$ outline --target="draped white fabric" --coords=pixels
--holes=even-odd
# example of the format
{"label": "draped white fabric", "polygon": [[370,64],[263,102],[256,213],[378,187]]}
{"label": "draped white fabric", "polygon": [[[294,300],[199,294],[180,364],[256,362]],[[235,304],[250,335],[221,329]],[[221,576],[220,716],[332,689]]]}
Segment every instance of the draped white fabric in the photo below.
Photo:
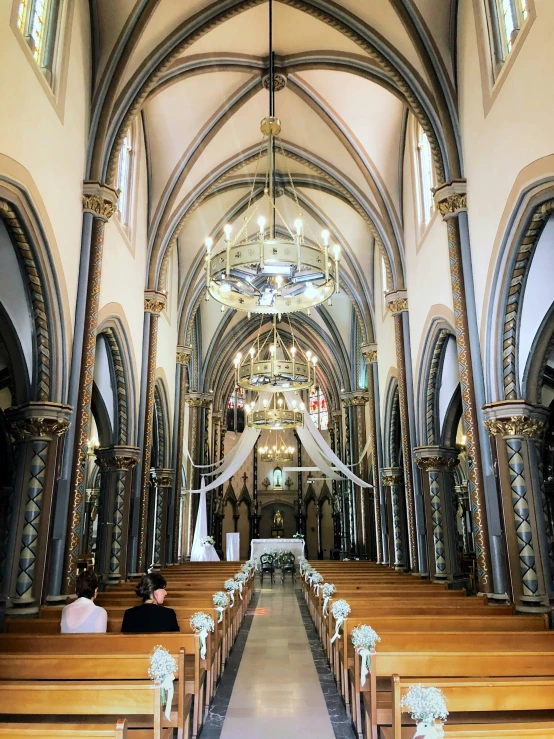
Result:
{"label": "draped white fabric", "polygon": [[321,453],[315,441],[306,428],[298,428],[297,432],[302,445],[305,449],[311,459],[321,472],[325,474],[329,478],[335,480],[339,480],[342,478],[337,473],[333,471],[330,465]]}
{"label": "draped white fabric", "polygon": [[[238,472],[250,454],[261,432],[257,429],[249,428],[242,433],[241,438],[236,447],[237,451],[235,455],[223,465],[218,477],[209,484],[205,486],[205,492],[215,489],[223,484]],[[191,490],[190,493],[198,493],[202,490]]]}
{"label": "draped white fabric", "polygon": [[195,528],[191,553],[191,561],[219,561],[219,557],[213,546],[209,545],[205,546],[200,541],[207,536],[207,518],[206,491],[204,478],[202,477],[200,490],[198,491],[200,495],[198,511]]}

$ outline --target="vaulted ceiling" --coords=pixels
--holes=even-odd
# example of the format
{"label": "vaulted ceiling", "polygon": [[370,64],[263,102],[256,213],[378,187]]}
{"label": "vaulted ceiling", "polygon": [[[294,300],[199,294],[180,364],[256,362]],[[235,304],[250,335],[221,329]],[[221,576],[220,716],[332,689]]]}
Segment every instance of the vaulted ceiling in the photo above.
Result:
{"label": "vaulted ceiling", "polygon": [[[282,121],[282,144],[287,157],[277,156],[278,209],[293,221],[295,208],[292,178],[309,236],[327,228],[342,248],[344,291],[330,306],[293,319],[294,331],[321,346],[322,372],[330,390],[348,386],[348,357],[356,330],[366,342],[373,340],[373,248],[379,248],[388,262],[390,287],[402,287],[405,281],[402,226],[402,170],[406,123],[409,110],[418,118],[431,138],[439,178],[459,175],[454,46],[457,0],[274,0],[274,45],[277,73],[285,77],[287,86],[276,94],[276,114]],[[89,166],[91,177],[113,176],[118,142],[132,119],[140,113],[147,145],[148,183],[149,261],[145,284],[150,287],[162,287],[165,255],[177,248],[179,269],[180,342],[189,338],[194,319],[200,327],[206,384],[214,385],[219,365],[229,367],[232,353],[247,345],[260,322],[241,314],[221,313],[217,304],[200,300],[204,277],[204,240],[208,234],[220,240],[224,223],[242,224],[256,166],[264,173],[267,165],[259,125],[268,112],[268,94],[262,83],[268,72],[268,0],[186,0],[97,0],[92,2],[96,43],[93,112]],[[216,345],[219,363],[213,360]]]}

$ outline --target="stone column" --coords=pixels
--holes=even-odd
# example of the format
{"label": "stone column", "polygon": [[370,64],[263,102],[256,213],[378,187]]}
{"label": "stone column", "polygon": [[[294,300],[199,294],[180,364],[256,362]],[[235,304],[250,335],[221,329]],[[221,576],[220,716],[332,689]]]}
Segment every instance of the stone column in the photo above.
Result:
{"label": "stone column", "polygon": [[259,523],[261,517],[259,513],[258,484],[258,439],[254,445],[253,456],[253,503],[255,519],[254,520],[254,525],[253,538],[259,538]]}
{"label": "stone column", "polygon": [[37,612],[44,599],[50,527],[53,504],[53,493],[56,480],[61,438],[69,429],[70,406],[47,402],[31,402],[6,410],[6,418],[17,447],[18,471],[14,493],[14,507],[11,514],[12,527],[16,527],[14,556],[11,563],[10,582],[10,614],[32,614]]}
{"label": "stone column", "polygon": [[394,569],[400,571],[405,571],[408,567],[408,553],[406,552],[405,541],[406,537],[404,533],[406,527],[405,522],[405,512],[403,483],[404,481],[402,468],[382,468],[381,473],[382,485],[389,490],[387,507],[390,513],[390,524],[389,528],[392,534],[392,538],[393,552],[389,558]]}
{"label": "stone column", "polygon": [[[298,510],[297,517],[297,531],[305,535],[306,537],[306,522],[304,514],[303,503],[302,472],[297,472],[297,506]],[[295,431],[295,437],[297,445],[297,466],[302,468],[302,446],[299,437]]]}
{"label": "stone column", "polygon": [[407,290],[397,290],[387,293],[386,299],[387,304],[393,315],[394,324],[398,378],[399,401],[401,422],[401,436],[403,455],[405,492],[406,498],[409,557],[410,568],[413,573],[418,572],[419,566],[418,557],[414,484],[412,472],[412,450],[407,395],[409,391],[406,379],[406,365],[404,328],[402,314],[408,310]]}
{"label": "stone column", "polygon": [[[336,491],[336,499],[340,512],[340,544],[338,548],[341,550],[343,557],[348,555],[350,551],[349,519],[348,502],[348,496],[345,483],[333,481],[334,490]],[[342,423],[343,418],[341,409],[336,409],[331,411],[334,443],[335,447],[334,451],[341,461],[345,459],[343,451],[343,446]],[[340,490],[336,489],[340,486]]]}
{"label": "stone column", "polygon": [[96,569],[103,582],[116,585],[121,581],[125,581],[127,576],[127,559],[132,471],[140,458],[140,449],[129,446],[112,446],[107,448],[101,448],[96,451],[96,459],[101,471],[102,480],[101,487],[105,496],[104,509],[106,518],[99,533],[97,548],[98,555]]}
{"label": "stone column", "polygon": [[[347,464],[356,464],[365,446],[366,435],[365,412],[364,408],[369,399],[368,393],[359,390],[349,393],[342,393],[341,398],[345,408],[345,412],[347,435],[346,444],[349,451]],[[354,551],[358,554],[372,554],[373,547],[369,546],[369,540],[368,531],[370,527],[367,502],[368,494],[367,489],[361,488],[350,481],[349,486],[351,496],[349,501],[354,534]],[[351,467],[352,471],[359,477],[365,480],[368,476],[366,472],[367,463],[364,458],[359,465]]]}
{"label": "stone column", "polygon": [[376,406],[374,388],[374,376],[377,372],[377,343],[361,345],[361,353],[367,365],[367,375],[369,419],[369,427],[368,432],[370,439],[368,455],[371,459],[372,467],[373,501],[376,550],[376,562],[382,564],[385,560],[383,556],[383,545],[382,541],[383,533],[380,513],[382,501],[381,479],[378,461],[377,440],[377,415],[380,411]]}
{"label": "stone column", "polygon": [[[205,464],[204,451],[204,438],[206,427],[206,410],[210,408],[213,395],[196,392],[190,392],[185,395],[185,399],[189,406],[189,424],[188,449],[190,456],[196,465]],[[190,557],[198,507],[198,499],[196,494],[188,494],[187,524],[188,524],[186,555]],[[200,484],[200,470],[189,462],[188,465],[189,473],[187,477],[189,489],[198,489]]]}
{"label": "stone column", "polygon": [[483,407],[486,418],[485,424],[490,434],[494,438],[498,463],[498,475],[502,498],[506,539],[512,584],[512,590],[517,612],[541,612],[550,610],[547,594],[547,578],[551,578],[547,552],[541,552],[540,533],[544,525],[540,483],[538,478],[535,440],[542,439],[547,428],[549,413],[548,409],[526,403],[520,399],[489,404]]}
{"label": "stone column", "polygon": [[469,492],[472,510],[472,524],[476,550],[479,591],[486,594],[492,593],[493,589],[485,493],[480,443],[479,414],[475,396],[475,387],[471,351],[471,345],[466,298],[466,288],[463,270],[459,216],[467,211],[466,181],[456,181],[441,186],[435,192],[434,198],[440,213],[447,226],[448,245],[454,308],[463,413],[463,424],[469,463]]}
{"label": "stone column", "polygon": [[184,427],[186,394],[188,387],[188,365],[192,352],[192,346],[177,346],[176,357],[178,372],[177,394],[175,402],[178,409],[176,433],[176,453],[173,497],[175,508],[173,515],[173,563],[179,562],[181,534],[181,529],[183,518],[182,511],[183,499],[181,495],[182,481],[182,471],[184,464]]}
{"label": "stone column", "polygon": [[152,479],[155,496],[151,503],[150,524],[149,528],[152,533],[149,545],[149,554],[148,559],[153,570],[159,570],[166,567],[168,503],[174,476],[173,469],[157,468],[152,470]]}
{"label": "stone column", "polygon": [[144,298],[144,311],[150,318],[150,324],[148,338],[148,350],[146,388],[146,401],[140,484],[139,530],[138,539],[137,572],[145,572],[147,564],[147,553],[149,533],[148,526],[150,499],[150,480],[151,452],[153,436],[153,423],[155,384],[157,356],[157,339],[158,319],[167,302],[167,296],[165,292],[153,290],[146,290]]}
{"label": "stone column", "polygon": [[116,211],[117,192],[106,185],[95,182],[85,182],[83,190],[83,209],[85,214],[92,214],[91,242],[84,319],[82,352],[80,360],[79,388],[77,406],[74,410],[74,427],[70,441],[73,441],[73,454],[67,515],[67,526],[63,573],[63,593],[73,592],[77,558],[83,547],[83,519],[85,500],[85,465],[90,419],[99,303],[105,224]]}
{"label": "stone column", "polygon": [[416,462],[422,473],[424,489],[427,493],[429,502],[427,520],[430,534],[427,538],[428,542],[432,543],[429,560],[434,567],[433,577],[437,580],[451,581],[460,574],[459,570],[456,543],[455,514],[453,496],[453,480],[452,473],[458,462],[458,450],[445,448],[438,446],[427,446],[413,449]]}

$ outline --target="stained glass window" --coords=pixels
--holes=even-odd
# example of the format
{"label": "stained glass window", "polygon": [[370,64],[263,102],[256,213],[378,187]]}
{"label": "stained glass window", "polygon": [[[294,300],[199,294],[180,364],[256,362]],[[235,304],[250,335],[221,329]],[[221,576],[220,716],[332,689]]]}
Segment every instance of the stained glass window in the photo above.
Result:
{"label": "stained glass window", "polygon": [[52,36],[56,30],[57,6],[60,0],[21,0],[18,7],[17,26],[23,34],[37,63],[46,70],[50,65],[52,57]]}
{"label": "stained glass window", "polygon": [[491,19],[493,32],[496,61],[502,63],[512,50],[519,31],[529,16],[529,0],[494,0],[490,12],[493,16]]}
{"label": "stained glass window", "polygon": [[35,0],[32,8],[29,26],[29,32],[30,42],[34,57],[40,63],[45,42],[46,34],[46,19],[49,7],[49,0]]}
{"label": "stained glass window", "polygon": [[417,158],[419,182],[420,217],[423,225],[427,225],[431,219],[434,209],[434,203],[432,191],[435,185],[434,176],[434,169],[430,144],[428,136],[418,124]]}
{"label": "stained glass window", "polygon": [[18,19],[17,24],[19,29],[23,32],[25,31],[25,25],[27,17],[27,7],[28,3],[27,0],[23,0],[19,3],[18,14]]}
{"label": "stained glass window", "polygon": [[240,409],[244,408],[244,390],[242,387],[238,387],[236,391],[236,396],[234,391],[232,392],[229,398],[227,405],[228,409],[234,409],[235,405],[235,396],[237,401],[237,408]]}
{"label": "stained glass window", "polygon": [[117,189],[119,190],[118,205],[118,213],[120,221],[123,225],[129,225],[129,208],[131,180],[131,167],[132,145],[130,132],[127,132],[122,144],[119,155],[118,168]]}
{"label": "stained glass window", "polygon": [[328,408],[326,399],[321,389],[317,386],[312,386],[310,392],[309,407],[311,419],[320,430],[328,430]]}

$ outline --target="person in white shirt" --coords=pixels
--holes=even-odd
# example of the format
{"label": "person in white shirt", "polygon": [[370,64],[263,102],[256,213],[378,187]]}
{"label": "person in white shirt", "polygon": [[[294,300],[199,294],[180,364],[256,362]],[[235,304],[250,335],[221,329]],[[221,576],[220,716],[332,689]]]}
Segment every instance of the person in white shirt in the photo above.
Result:
{"label": "person in white shirt", "polygon": [[63,608],[61,620],[61,633],[105,633],[107,629],[107,611],[93,603],[98,593],[99,579],[93,571],[85,571],[78,576],[76,582],[76,589],[77,599]]}

